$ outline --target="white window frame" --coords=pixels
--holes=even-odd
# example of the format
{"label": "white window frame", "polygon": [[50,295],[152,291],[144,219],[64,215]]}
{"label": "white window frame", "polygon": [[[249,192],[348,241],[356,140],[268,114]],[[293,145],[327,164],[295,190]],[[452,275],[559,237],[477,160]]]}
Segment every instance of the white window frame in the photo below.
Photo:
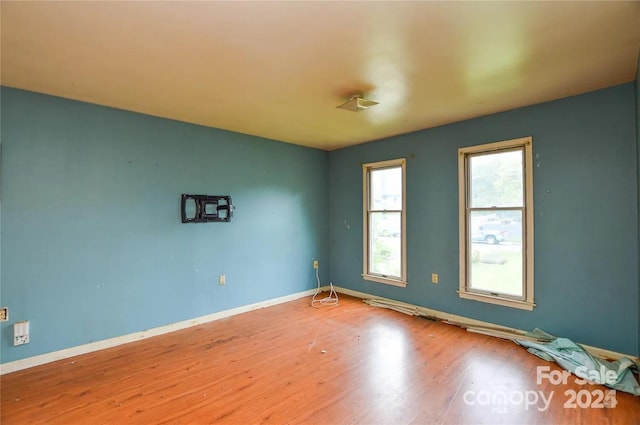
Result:
{"label": "white window frame", "polygon": [[[406,244],[406,158],[397,159],[364,164],[363,166],[363,272],[362,276],[365,280],[402,287],[407,287]],[[370,216],[372,212],[382,212],[370,209],[370,201],[369,178],[371,170],[390,168],[394,168],[400,166],[402,173],[402,204],[400,212],[401,222],[401,276],[398,278],[372,273],[369,271],[370,241],[369,227]]]}
{"label": "white window frame", "polygon": [[[534,299],[534,266],[533,197],[533,178],[532,137],[516,139],[462,148],[458,149],[459,193],[459,245],[460,249],[459,272],[459,289],[458,294],[462,298],[532,311],[535,306]],[[523,232],[523,252],[524,270],[523,297],[509,297],[503,294],[498,295],[475,291],[469,288],[467,271],[470,257],[470,250],[468,234],[469,230],[468,219],[470,211],[468,200],[469,190],[468,157],[474,155],[512,149],[523,149],[524,158],[523,165],[524,191]]]}

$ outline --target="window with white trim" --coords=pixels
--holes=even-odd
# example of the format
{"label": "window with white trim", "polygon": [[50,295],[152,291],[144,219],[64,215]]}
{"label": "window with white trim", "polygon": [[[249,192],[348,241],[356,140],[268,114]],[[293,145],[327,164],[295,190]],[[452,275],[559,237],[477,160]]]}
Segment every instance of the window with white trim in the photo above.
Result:
{"label": "window with white trim", "polygon": [[460,272],[459,297],[517,308],[532,310],[535,305],[533,295],[533,192],[532,139],[528,137],[459,149],[459,170]]}
{"label": "window with white trim", "polygon": [[406,286],[406,232],[405,159],[400,159],[364,164],[363,168],[363,278],[367,280],[399,286]]}

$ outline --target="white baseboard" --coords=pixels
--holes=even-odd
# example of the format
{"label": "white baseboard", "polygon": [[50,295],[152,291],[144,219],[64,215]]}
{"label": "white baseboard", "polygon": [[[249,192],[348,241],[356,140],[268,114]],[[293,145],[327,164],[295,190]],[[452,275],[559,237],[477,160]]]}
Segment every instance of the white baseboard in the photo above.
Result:
{"label": "white baseboard", "polygon": [[[243,313],[295,300],[307,296],[311,296],[315,293],[315,289],[305,291],[281,297],[231,309],[134,333],[65,349],[14,361],[0,364],[0,375],[6,374],[48,363],[121,345],[191,327]],[[393,301],[416,309],[426,315],[443,320],[448,320],[474,326],[487,326],[509,330],[515,329],[507,327],[435,310],[361,292],[335,286],[335,290],[340,293],[363,299],[368,299],[372,298]],[[637,357],[599,348],[581,344],[591,353],[597,356],[616,359],[623,357],[638,361]],[[324,291],[329,289],[327,285],[320,289]]]}
{"label": "white baseboard", "polygon": [[[503,326],[488,322],[481,321],[458,315],[448,313],[394,300],[344,288],[338,287],[334,285],[335,290],[340,293],[363,299],[377,299],[389,301],[414,309],[416,309],[423,314],[443,320],[448,320],[454,322],[472,326],[486,326],[494,328],[503,329],[509,331],[520,331],[517,329]],[[612,359],[616,360],[622,357],[625,357],[639,363],[639,358],[634,356],[605,349],[591,346],[584,344],[580,344],[592,355],[607,359]]]}
{"label": "white baseboard", "polygon": [[[14,361],[0,364],[0,375],[6,374],[40,365],[88,353],[129,343],[183,329],[243,313],[295,300],[307,296],[312,296],[317,289],[313,289],[277,298],[218,312],[203,316],[154,328],[104,340],[65,349]],[[321,290],[327,289],[323,286]]]}

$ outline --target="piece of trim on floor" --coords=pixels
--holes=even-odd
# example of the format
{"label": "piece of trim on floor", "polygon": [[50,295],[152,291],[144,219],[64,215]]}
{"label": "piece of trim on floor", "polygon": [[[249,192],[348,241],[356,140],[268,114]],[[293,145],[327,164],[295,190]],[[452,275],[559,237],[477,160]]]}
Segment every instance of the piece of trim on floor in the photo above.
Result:
{"label": "piece of trim on floor", "polygon": [[[399,301],[362,292],[340,287],[334,285],[335,290],[340,293],[362,299],[377,299],[392,302],[397,305],[402,306],[404,310],[412,310],[420,312],[422,315],[436,318],[440,320],[471,327],[490,327],[496,330],[503,330],[509,332],[523,332],[515,328],[498,325],[490,322],[480,321],[466,317],[427,308]],[[591,354],[606,359],[613,360],[617,360],[623,356],[638,363],[640,360],[638,357],[605,349],[584,344],[580,344]]]}
{"label": "piece of trim on floor", "polygon": [[[199,317],[121,336],[56,351],[0,364],[0,375],[6,374],[52,362],[117,346],[160,335],[214,321],[247,312],[295,300],[314,294],[317,289],[313,289],[260,302],[226,310]],[[328,287],[321,287],[321,291],[328,290]]]}

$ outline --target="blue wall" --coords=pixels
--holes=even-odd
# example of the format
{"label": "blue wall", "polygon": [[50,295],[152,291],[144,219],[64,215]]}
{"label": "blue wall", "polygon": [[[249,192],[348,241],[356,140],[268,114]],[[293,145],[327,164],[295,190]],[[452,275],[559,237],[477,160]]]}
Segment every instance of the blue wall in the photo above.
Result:
{"label": "blue wall", "polygon": [[[635,89],[632,83],[582,95],[334,151],[330,156],[330,250],[331,280],[336,285],[469,317],[528,330],[536,327],[587,344],[636,355],[639,350],[638,224]],[[459,147],[517,138],[532,135],[535,161],[534,178],[535,245],[535,309],[531,312],[458,298],[458,220],[457,151]],[[407,157],[408,288],[400,288],[362,280],[362,271],[362,163]],[[435,285],[430,282],[430,273],[439,273],[440,284]]]}
{"label": "blue wall", "polygon": [[[313,288],[315,284],[311,258],[320,259],[321,274],[328,275],[328,152],[218,130],[2,87],[2,219],[1,303],[10,307],[10,323],[2,323],[1,362],[6,362],[138,331]],[[237,208],[232,223],[180,224],[179,199],[181,193],[231,195]],[[13,348],[11,323],[19,320],[31,320],[31,344]],[[218,274],[227,274],[227,286],[218,286]]]}

